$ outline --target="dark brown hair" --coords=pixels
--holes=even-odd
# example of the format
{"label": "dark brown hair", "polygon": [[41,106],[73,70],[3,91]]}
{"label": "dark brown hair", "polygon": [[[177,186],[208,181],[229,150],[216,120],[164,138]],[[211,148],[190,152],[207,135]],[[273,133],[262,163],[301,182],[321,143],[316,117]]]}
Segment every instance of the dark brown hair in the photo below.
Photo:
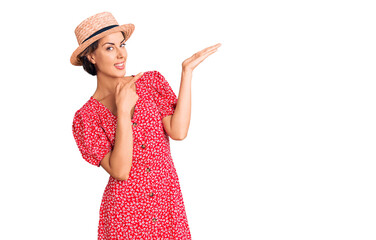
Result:
{"label": "dark brown hair", "polygon": [[[85,71],[94,76],[97,75],[97,70],[94,64],[93,64],[88,60],[87,55],[93,53],[98,47],[99,40],[97,40],[90,45],[82,52],[78,55],[78,57]],[[125,34],[124,32],[120,32],[123,34],[123,35],[125,39]]]}

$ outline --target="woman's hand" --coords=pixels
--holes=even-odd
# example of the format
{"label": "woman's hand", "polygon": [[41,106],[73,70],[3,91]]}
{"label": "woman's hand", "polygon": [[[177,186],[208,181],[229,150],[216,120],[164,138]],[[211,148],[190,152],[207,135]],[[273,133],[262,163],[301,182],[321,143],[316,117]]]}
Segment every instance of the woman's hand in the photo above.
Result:
{"label": "woman's hand", "polygon": [[136,92],[135,81],[140,78],[143,74],[143,72],[141,72],[132,78],[132,79],[125,83],[122,81],[117,84],[115,94],[115,99],[117,110],[117,115],[124,114],[130,114],[132,109],[135,105],[139,97]]}
{"label": "woman's hand", "polygon": [[221,45],[219,42],[218,44],[211,46],[200,51],[196,53],[189,58],[183,61],[182,66],[183,70],[193,71],[198,65],[199,64],[210,55],[217,51],[218,47],[222,46]]}

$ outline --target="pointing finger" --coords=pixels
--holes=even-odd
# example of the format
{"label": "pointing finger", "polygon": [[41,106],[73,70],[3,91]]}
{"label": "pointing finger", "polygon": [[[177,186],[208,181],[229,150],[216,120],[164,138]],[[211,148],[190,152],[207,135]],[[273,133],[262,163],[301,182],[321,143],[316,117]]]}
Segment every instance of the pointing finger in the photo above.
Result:
{"label": "pointing finger", "polygon": [[140,78],[143,74],[143,72],[142,72],[138,73],[138,74],[134,76],[135,75],[131,75],[134,77],[128,82],[128,84],[132,84]]}

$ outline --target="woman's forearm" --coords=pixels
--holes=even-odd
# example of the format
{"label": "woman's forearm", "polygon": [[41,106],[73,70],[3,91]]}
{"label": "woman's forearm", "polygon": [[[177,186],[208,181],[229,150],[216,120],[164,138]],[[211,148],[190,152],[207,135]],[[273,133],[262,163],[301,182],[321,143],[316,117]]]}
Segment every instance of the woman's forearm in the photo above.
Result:
{"label": "woman's forearm", "polygon": [[133,150],[133,137],[132,124],[130,114],[119,113],[117,120],[117,124],[115,138],[115,142],[113,151],[110,157],[110,168],[112,173],[117,179],[122,180],[126,180],[128,179],[132,164]]}
{"label": "woman's forearm", "polygon": [[167,128],[170,129],[170,136],[175,139],[184,139],[187,135],[189,127],[191,112],[191,87],[192,73],[195,68],[205,59],[210,55],[217,51],[217,49],[222,45],[219,43],[212,46],[206,48],[194,54],[182,62],[182,73],[181,82],[177,104],[174,113],[168,123],[166,119]]}
{"label": "woman's forearm", "polygon": [[183,67],[181,77],[181,82],[178,97],[177,104],[173,115],[171,119],[171,131],[174,136],[178,139],[184,139],[187,135],[189,127],[191,115],[191,89],[192,71],[184,68]]}

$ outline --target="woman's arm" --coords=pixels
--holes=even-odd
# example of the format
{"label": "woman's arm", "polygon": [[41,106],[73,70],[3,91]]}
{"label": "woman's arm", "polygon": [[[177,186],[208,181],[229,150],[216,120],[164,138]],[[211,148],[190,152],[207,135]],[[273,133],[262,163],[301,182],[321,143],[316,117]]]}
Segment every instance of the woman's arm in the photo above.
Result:
{"label": "woman's arm", "polygon": [[143,75],[143,71],[135,76],[128,82],[124,84],[121,82],[117,84],[116,88],[115,97],[117,112],[117,123],[115,137],[115,142],[113,150],[110,156],[105,155],[107,156],[101,161],[105,160],[102,164],[103,168],[112,176],[120,180],[127,180],[129,176],[132,165],[133,151],[133,133],[131,115],[132,109],[135,105],[138,99],[136,91],[135,81]]}
{"label": "woman's arm", "polygon": [[196,53],[189,58],[183,61],[182,66],[182,70],[181,83],[176,107],[173,115],[169,115],[163,118],[162,121],[167,134],[174,140],[183,140],[187,135],[189,127],[191,115],[191,87],[192,73],[195,68],[205,59],[210,55],[217,51],[217,50],[221,45],[219,42],[218,44],[211,46],[200,51]]}
{"label": "woman's arm", "polygon": [[174,140],[183,140],[187,135],[189,127],[191,115],[191,89],[192,71],[189,69],[185,69],[183,68],[181,76],[181,82],[176,107],[173,115],[169,115],[163,118],[162,121],[167,134]]}
{"label": "woman's arm", "polygon": [[116,132],[116,137],[114,146],[113,150],[106,155],[101,162],[101,166],[113,177],[119,180],[128,180],[130,170],[132,165],[133,149],[133,134],[131,118],[130,114],[118,113]]}

